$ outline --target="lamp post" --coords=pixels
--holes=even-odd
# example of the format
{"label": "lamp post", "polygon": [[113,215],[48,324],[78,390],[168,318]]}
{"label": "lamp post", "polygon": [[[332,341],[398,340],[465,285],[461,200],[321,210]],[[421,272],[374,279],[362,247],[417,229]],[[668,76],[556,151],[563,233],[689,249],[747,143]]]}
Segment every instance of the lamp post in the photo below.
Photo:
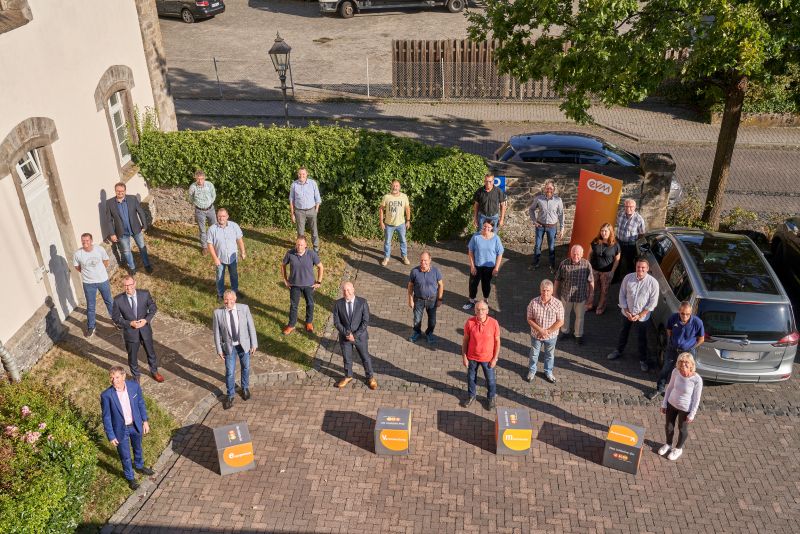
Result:
{"label": "lamp post", "polygon": [[280,79],[283,96],[285,117],[286,126],[289,126],[288,111],[288,104],[286,96],[286,73],[289,68],[291,47],[285,42],[278,33],[274,42],[268,53],[269,53],[275,69]]}

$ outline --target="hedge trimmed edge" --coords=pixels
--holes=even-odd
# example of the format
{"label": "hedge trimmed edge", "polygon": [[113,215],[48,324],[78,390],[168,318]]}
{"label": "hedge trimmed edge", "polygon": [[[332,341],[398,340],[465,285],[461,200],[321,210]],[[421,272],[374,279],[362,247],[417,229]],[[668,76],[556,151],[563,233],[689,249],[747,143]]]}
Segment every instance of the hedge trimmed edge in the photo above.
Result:
{"label": "hedge trimmed edge", "polygon": [[287,194],[301,164],[308,168],[309,176],[318,181],[323,199],[319,219],[321,231],[348,237],[379,238],[378,207],[383,195],[389,192],[391,179],[399,179],[412,204],[412,232],[409,237],[417,241],[434,241],[456,237],[464,231],[471,219],[472,194],[481,184],[487,168],[482,157],[465,153],[459,149],[427,145],[421,142],[385,133],[347,127],[311,125],[303,128],[268,127],[240,127],[195,131],[161,132],[150,127],[139,132],[139,144],[131,147],[133,158],[150,187],[189,187],[195,169],[202,168],[217,189],[217,206],[229,208],[232,219],[245,224],[291,227]]}

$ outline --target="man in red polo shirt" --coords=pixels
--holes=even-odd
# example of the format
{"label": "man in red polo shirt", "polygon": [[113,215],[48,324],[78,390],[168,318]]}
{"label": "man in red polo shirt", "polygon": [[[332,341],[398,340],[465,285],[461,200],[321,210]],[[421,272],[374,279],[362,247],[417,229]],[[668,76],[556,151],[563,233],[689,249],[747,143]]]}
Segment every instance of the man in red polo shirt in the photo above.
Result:
{"label": "man in red polo shirt", "polygon": [[464,336],[462,346],[462,353],[463,365],[468,368],[468,398],[461,403],[462,407],[468,407],[474,402],[477,392],[477,368],[481,367],[488,386],[488,410],[496,407],[496,382],[495,367],[498,360],[500,348],[500,330],[498,322],[494,319],[488,316],[488,305],[486,301],[478,301],[475,306],[475,316],[467,320],[464,327]]}

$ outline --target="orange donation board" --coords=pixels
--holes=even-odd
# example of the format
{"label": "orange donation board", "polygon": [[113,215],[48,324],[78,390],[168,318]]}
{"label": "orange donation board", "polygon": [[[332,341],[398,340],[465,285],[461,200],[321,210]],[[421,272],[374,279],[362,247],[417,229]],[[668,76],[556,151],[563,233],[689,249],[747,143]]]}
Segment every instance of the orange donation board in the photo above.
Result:
{"label": "orange donation board", "polygon": [[498,407],[496,411],[496,424],[495,428],[496,432],[496,454],[501,455],[523,455],[527,454],[531,447],[532,437],[533,431],[529,411],[525,409],[509,408]]}
{"label": "orange donation board", "polygon": [[632,474],[637,474],[644,442],[645,428],[629,424],[618,420],[614,420],[608,430],[602,463],[605,466]]}
{"label": "orange donation board", "polygon": [[217,449],[221,475],[225,475],[255,468],[254,453],[252,441],[247,424],[241,422],[216,428],[213,431]]}
{"label": "orange donation board", "polygon": [[601,225],[605,223],[615,226],[623,184],[620,180],[589,171],[581,169],[580,173],[576,206],[570,242],[570,246],[578,244],[584,248],[584,257],[588,259],[591,241],[597,236]]}
{"label": "orange donation board", "polygon": [[411,421],[410,409],[384,408],[379,408],[378,410],[375,428],[375,452],[379,455],[408,455],[410,451]]}

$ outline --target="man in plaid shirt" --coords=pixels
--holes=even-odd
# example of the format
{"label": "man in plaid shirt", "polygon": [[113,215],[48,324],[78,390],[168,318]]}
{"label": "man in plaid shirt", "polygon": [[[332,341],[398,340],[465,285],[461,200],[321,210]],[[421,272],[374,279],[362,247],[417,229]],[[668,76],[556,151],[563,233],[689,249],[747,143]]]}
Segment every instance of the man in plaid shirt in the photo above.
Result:
{"label": "man in plaid shirt", "polygon": [[570,248],[570,257],[561,262],[555,277],[554,291],[555,297],[562,301],[564,308],[564,323],[561,330],[565,338],[570,336],[570,321],[573,310],[575,315],[574,335],[577,345],[583,344],[583,323],[586,306],[593,301],[594,283],[593,271],[590,262],[583,257],[583,246],[575,244]]}
{"label": "man in plaid shirt", "polygon": [[645,233],[645,222],[643,218],[636,210],[636,204],[635,200],[629,198],[624,200],[624,206],[623,211],[619,213],[616,223],[617,229],[616,236],[621,248],[621,264],[617,271],[616,276],[620,278],[634,270],[634,262],[637,256],[636,247],[635,243],[639,236]]}
{"label": "man in plaid shirt", "polygon": [[564,322],[564,308],[561,302],[553,296],[553,283],[545,278],[540,284],[540,296],[532,299],[527,308],[527,321],[531,329],[531,347],[529,355],[529,371],[527,377],[527,382],[532,382],[535,377],[540,350],[544,347],[545,357],[544,365],[545,369],[545,379],[552,384],[556,382],[553,372],[554,362],[554,352],[559,330]]}

